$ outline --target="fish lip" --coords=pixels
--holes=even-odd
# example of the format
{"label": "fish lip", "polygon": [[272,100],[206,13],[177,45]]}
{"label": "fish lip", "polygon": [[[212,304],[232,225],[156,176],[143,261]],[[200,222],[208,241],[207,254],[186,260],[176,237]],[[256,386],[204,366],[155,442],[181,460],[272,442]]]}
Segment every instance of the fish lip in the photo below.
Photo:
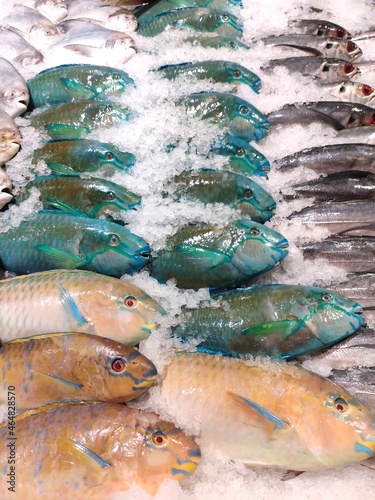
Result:
{"label": "fish lip", "polygon": [[289,246],[288,240],[284,239],[285,240],[281,240],[278,244],[277,247],[280,248],[288,248]]}

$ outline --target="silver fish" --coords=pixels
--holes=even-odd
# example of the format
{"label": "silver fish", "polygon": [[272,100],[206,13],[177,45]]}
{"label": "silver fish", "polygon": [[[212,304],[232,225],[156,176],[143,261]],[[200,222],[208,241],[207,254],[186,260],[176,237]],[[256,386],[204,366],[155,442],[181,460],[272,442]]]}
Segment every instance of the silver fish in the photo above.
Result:
{"label": "silver fish", "polygon": [[367,105],[374,105],[375,101],[375,89],[373,86],[359,82],[347,81],[348,82],[343,82],[338,86],[333,89],[332,95],[333,95],[344,101],[349,101],[355,103],[359,103]]}
{"label": "silver fish", "polygon": [[[360,303],[365,310],[375,310],[375,271],[370,272],[365,272],[349,274],[344,281],[331,283],[330,288],[338,293],[342,294]],[[368,315],[366,311],[366,320]]]}
{"label": "silver fish", "polygon": [[373,365],[372,367],[356,369],[338,370],[334,370],[328,378],[348,391],[357,399],[371,411],[375,414],[375,368]]}
{"label": "silver fish", "polygon": [[53,23],[57,23],[63,20],[67,16],[68,12],[68,8],[64,0],[38,0],[34,3],[33,8],[48,19]]}
{"label": "silver fish", "polygon": [[21,66],[25,67],[41,63],[43,60],[43,54],[30,44],[20,35],[9,29],[0,26],[0,44],[2,53],[7,55],[7,59],[18,67]]}
{"label": "silver fish", "polygon": [[15,156],[18,152],[20,148],[21,140],[21,136],[18,128],[13,118],[10,116],[0,107],[0,166],[2,166],[9,160]]}
{"label": "silver fish", "polygon": [[348,39],[353,37],[346,29],[341,26],[329,21],[324,20],[312,19],[299,19],[289,21],[288,26],[290,27],[300,29],[303,33],[312,35],[321,36],[332,36],[337,37],[343,39]]}
{"label": "silver fish", "polygon": [[322,56],[332,58],[338,58],[348,61],[352,61],[358,58],[362,55],[362,51],[358,45],[351,40],[343,40],[343,39],[331,36],[327,37],[305,34],[291,34],[287,35],[272,36],[262,39],[262,41],[266,46],[281,46],[298,49],[311,54],[314,56]]}
{"label": "silver fish", "polygon": [[13,118],[20,116],[26,111],[29,101],[29,93],[27,85],[23,77],[7,59],[0,58],[0,73],[1,77],[0,82],[0,107]]}
{"label": "silver fish", "polygon": [[10,202],[13,197],[11,193],[12,187],[12,183],[9,177],[4,171],[4,170],[0,168],[0,209]]}
{"label": "silver fish", "polygon": [[350,62],[340,59],[323,57],[319,56],[314,57],[308,56],[303,57],[294,57],[282,59],[271,60],[269,64],[265,69],[273,69],[280,66],[284,66],[292,73],[298,73],[304,76],[310,76],[325,82],[339,82],[350,79],[354,76],[360,73],[359,67]]}

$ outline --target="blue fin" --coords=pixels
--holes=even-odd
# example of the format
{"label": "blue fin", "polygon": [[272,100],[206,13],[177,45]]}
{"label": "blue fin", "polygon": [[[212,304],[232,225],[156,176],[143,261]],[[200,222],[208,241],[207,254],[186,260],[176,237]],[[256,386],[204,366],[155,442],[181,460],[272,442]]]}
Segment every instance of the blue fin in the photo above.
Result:
{"label": "blue fin", "polygon": [[85,259],[74,255],[68,252],[46,245],[37,245],[33,248],[43,254],[51,264],[53,269],[76,269],[86,264]]}
{"label": "blue fin", "polygon": [[47,205],[49,209],[50,208],[61,211],[66,212],[73,214],[77,216],[82,216],[86,218],[88,217],[87,214],[86,214],[66,203],[61,201],[49,198],[45,198],[45,205]]}
{"label": "blue fin", "polygon": [[74,319],[79,326],[83,326],[87,324],[87,322],[80,312],[78,307],[74,300],[66,289],[58,282],[57,283],[60,291],[62,304],[65,311],[68,316],[73,316]]}
{"label": "blue fin", "polygon": [[178,245],[175,250],[184,255],[187,259],[191,261],[192,265],[197,269],[203,272],[206,272],[222,264],[231,260],[227,255],[221,252],[212,250],[206,248],[200,247],[193,247],[185,245]]}
{"label": "blue fin", "polygon": [[77,126],[66,124],[57,123],[55,124],[46,124],[45,127],[46,130],[49,135],[54,138],[77,138],[81,137],[85,133],[89,133],[91,130],[82,126]]}

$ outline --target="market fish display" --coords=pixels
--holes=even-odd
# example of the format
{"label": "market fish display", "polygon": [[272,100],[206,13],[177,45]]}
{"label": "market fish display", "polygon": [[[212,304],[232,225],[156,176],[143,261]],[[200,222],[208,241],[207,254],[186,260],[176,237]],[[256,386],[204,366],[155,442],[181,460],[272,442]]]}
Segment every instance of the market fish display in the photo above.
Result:
{"label": "market fish display", "polygon": [[[172,424],[163,420],[156,414],[129,408],[124,405],[103,403],[69,404],[60,403],[25,412],[15,417],[14,422],[17,429],[17,442],[15,459],[17,474],[17,494],[31,500],[43,499],[56,500],[71,498],[78,500],[110,500],[114,493],[126,491],[134,485],[151,494],[155,494],[158,488],[165,479],[181,482],[195,472],[200,460],[200,450],[194,440],[186,435]],[[8,433],[7,423],[0,427],[0,434],[5,440]],[[6,490],[2,495],[3,500],[14,498],[14,492]],[[1,466],[0,481],[5,482],[7,478],[5,471],[7,467]],[[6,459],[4,454],[1,458],[3,466]]]}
{"label": "market fish display", "polygon": [[0,350],[0,404],[6,404],[8,387],[16,383],[17,388],[16,411],[18,412],[63,400],[90,401],[101,401],[123,403],[141,395],[153,384],[156,376],[156,369],[152,362],[136,350],[110,339],[82,333],[55,333],[19,339],[1,345]]}
{"label": "market fish display", "polygon": [[61,270],[33,274],[11,278],[0,282],[0,320],[3,342],[38,334],[62,332],[81,332],[109,338],[128,345],[134,345],[147,338],[155,327],[155,321],[163,311],[159,305],[140,288],[123,280],[87,271],[71,270]]}
{"label": "market fish display", "polygon": [[159,281],[166,282],[171,279],[175,279],[179,288],[221,287],[238,285],[272,268],[284,259],[288,252],[288,242],[283,235],[259,223],[246,219],[242,219],[220,226],[204,225],[190,225],[183,227],[167,238],[165,245],[157,252],[151,263],[150,274]]}
{"label": "market fish display", "polygon": [[0,233],[0,254],[1,260],[6,269],[17,274],[24,274],[55,269],[83,269],[121,278],[122,274],[138,272],[149,261],[151,251],[149,245],[141,238],[119,224],[100,219],[93,219],[88,217],[55,210],[44,210],[33,215],[16,227]]}
{"label": "market fish display", "polygon": [[43,57],[42,53],[29,43],[19,34],[9,29],[0,26],[0,44],[2,48],[2,54],[6,54],[7,60],[18,67],[26,67],[38,64],[43,61]]}
{"label": "market fish display", "polygon": [[22,140],[20,132],[18,127],[15,122],[13,118],[0,107],[0,166],[2,166],[17,154],[20,148]]}
{"label": "market fish display", "polygon": [[112,175],[117,171],[126,171],[132,167],[136,160],[134,155],[130,153],[121,151],[115,146],[111,144],[89,139],[77,139],[75,140],[63,140],[49,141],[40,148],[33,151],[32,162],[35,164],[41,161],[45,162],[52,172],[59,174],[71,175],[77,173],[94,173],[98,175],[106,177]]}
{"label": "market fish display", "polygon": [[20,116],[26,111],[29,101],[29,93],[28,88],[24,79],[21,75],[8,60],[4,58],[0,58],[0,72],[1,76],[0,91],[0,107],[13,118]]}
{"label": "market fish display", "polygon": [[328,289],[310,286],[273,284],[237,289],[213,295],[214,303],[210,304],[203,303],[200,307],[193,309],[184,308],[179,319],[179,325],[173,328],[173,334],[185,340],[199,341],[199,347],[232,355],[246,354],[257,355],[266,355],[278,358],[288,358],[324,348],[354,333],[364,322],[362,315],[363,309],[358,303]]}
{"label": "market fish display", "polygon": [[18,191],[15,200],[18,205],[28,198],[33,188],[38,189],[40,193],[40,198],[45,208],[52,208],[64,210],[76,210],[92,218],[99,218],[104,215],[107,218],[111,218],[113,213],[117,214],[123,211],[134,209],[141,203],[141,198],[137,195],[124,187],[107,180],[93,177],[87,178],[82,178],[78,175],[74,176],[62,176],[53,175],[36,177],[33,181],[29,181],[25,186]]}
{"label": "market fish display", "polygon": [[343,27],[331,21],[326,20],[312,19],[294,19],[288,22],[288,26],[294,29],[296,29],[302,33],[319,36],[320,37],[328,36],[332,36],[337,37],[343,39],[351,39],[352,37],[351,33],[349,32]]}
{"label": "market fish display", "polygon": [[241,65],[231,61],[215,60],[195,62],[191,62],[176,64],[165,65],[157,68],[157,71],[170,80],[174,80],[180,76],[195,79],[206,79],[217,83],[244,84],[250,87],[254,92],[259,93],[261,88],[261,81],[258,75]]}
{"label": "market fish display", "polygon": [[47,69],[39,73],[34,77],[28,80],[27,85],[30,91],[32,106],[39,107],[81,101],[100,99],[105,99],[112,96],[118,97],[125,91],[128,86],[134,85],[134,82],[127,73],[119,69],[106,66],[100,66],[88,64],[69,64]]}
{"label": "market fish display", "polygon": [[184,106],[188,116],[196,117],[226,128],[234,136],[249,142],[252,141],[259,141],[268,135],[270,125],[265,115],[255,107],[245,100],[228,93],[212,92],[197,92],[180,99],[177,104]]}
{"label": "market fish display", "polygon": [[134,32],[138,25],[137,19],[132,11],[114,6],[103,5],[102,2],[86,0],[87,1],[74,1],[69,3],[69,12],[65,19],[67,20],[74,19],[89,19],[98,24],[112,30],[123,32],[128,34]]}
{"label": "market fish display", "polygon": [[73,139],[78,138],[100,127],[108,127],[116,123],[128,120],[131,113],[129,109],[123,108],[116,104],[105,100],[94,101],[86,100],[44,108],[39,112],[33,112],[30,117],[31,125],[37,129],[47,134],[54,139],[62,139],[60,138]]}
{"label": "market fish display", "polygon": [[198,353],[179,353],[170,357],[164,372],[160,390],[163,403],[179,425],[200,437],[202,446],[214,443],[215,447],[231,459],[253,466],[276,467],[297,471],[316,470],[345,466],[372,457],[374,453],[375,416],[346,391],[327,379],[296,365],[267,361],[255,366],[232,358],[219,357]]}
{"label": "market fish display", "polygon": [[245,176],[226,171],[218,171],[207,169],[192,171],[185,171],[171,179],[166,187],[167,191],[176,199],[184,199],[199,201],[206,203],[223,203],[232,207],[239,211],[242,215],[246,215],[252,220],[263,223],[270,219],[273,215],[276,206],[276,202],[270,194],[257,183]]}

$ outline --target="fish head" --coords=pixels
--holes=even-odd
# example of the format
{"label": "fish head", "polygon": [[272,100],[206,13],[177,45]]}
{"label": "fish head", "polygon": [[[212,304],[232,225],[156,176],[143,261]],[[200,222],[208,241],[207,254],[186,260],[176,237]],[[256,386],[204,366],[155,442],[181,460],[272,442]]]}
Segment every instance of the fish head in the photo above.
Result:
{"label": "fish head", "polygon": [[141,198],[124,187],[109,181],[93,178],[89,178],[86,183],[88,191],[88,207],[90,211],[89,215],[92,217],[97,217],[109,211],[117,213],[136,208],[141,202]]}
{"label": "fish head", "polygon": [[39,64],[44,61],[42,53],[35,48],[30,46],[30,47],[25,50],[14,59],[13,61],[15,64],[19,64],[26,68],[29,66],[31,66]]}
{"label": "fish head", "polygon": [[51,44],[59,38],[60,34],[58,28],[50,21],[46,18],[45,18],[31,27],[29,34],[29,40],[31,45],[40,48],[47,44]]}
{"label": "fish head", "polygon": [[53,23],[57,23],[63,20],[68,14],[68,7],[64,0],[37,0],[34,7],[40,14],[44,16],[48,19]]}
{"label": "fish head", "polygon": [[149,492],[155,493],[155,487],[161,483],[164,479],[172,479],[180,482],[183,481],[193,474],[199,464],[201,457],[200,449],[193,439],[185,434],[173,424],[168,422],[162,421],[155,414],[155,418],[148,417],[148,421],[143,424],[144,439],[139,461],[139,473],[142,478],[142,484],[145,483]]}
{"label": "fish head", "polygon": [[149,262],[151,255],[151,250],[148,244],[140,237],[132,233],[126,228],[118,224],[100,219],[95,221],[99,224],[93,224],[90,230],[85,232],[81,238],[79,247],[80,253],[84,255],[87,263],[86,269],[90,270],[111,276],[120,277],[124,274],[131,274],[136,272]]}
{"label": "fish head", "polygon": [[360,57],[363,53],[359,46],[354,42],[351,40],[346,40],[342,43],[344,43],[344,47],[345,55],[351,59],[352,60],[354,60]]}
{"label": "fish head", "polygon": [[210,28],[206,31],[214,32],[224,37],[230,37],[234,38],[242,36],[243,28],[242,24],[238,18],[232,14],[222,11],[211,11],[211,13],[207,15],[207,20],[210,24]]}
{"label": "fish head", "polygon": [[257,93],[259,93],[261,88],[261,82],[260,78],[246,68],[238,64],[230,62],[226,62],[225,69],[226,77],[229,83],[235,83],[239,84],[242,83],[248,86]]}
{"label": "fish head", "polygon": [[358,82],[354,82],[348,81],[341,84],[333,94],[338,97],[342,100],[352,102],[357,102],[365,104],[370,104],[374,101],[375,97],[375,90],[372,86]]}
{"label": "fish head", "polygon": [[124,33],[116,32],[115,34],[108,38],[105,44],[105,49],[110,49],[111,53],[111,58],[114,59],[120,63],[125,63],[136,53],[137,49],[135,41],[128,35]]}
{"label": "fish head", "polygon": [[304,322],[308,328],[321,342],[323,347],[329,345],[342,339],[353,333],[365,323],[362,307],[356,302],[344,296],[324,288],[316,287],[302,287],[294,296],[291,307],[291,314]]}
{"label": "fish head", "polygon": [[[125,170],[134,165],[136,159],[133,154],[121,151],[113,145],[108,143],[102,143],[98,141],[91,141],[87,149],[86,146],[87,142],[81,153],[84,156],[88,156],[93,158],[93,162],[95,165],[95,170],[101,170],[107,175],[111,175],[118,170]],[[78,143],[79,146],[82,143]]]}
{"label": "fish head", "polygon": [[262,223],[270,219],[273,215],[276,207],[276,203],[272,196],[256,182],[243,175],[239,175],[236,180],[237,190],[237,201],[235,208],[243,214],[251,217],[251,219]]}
{"label": "fish head", "polygon": [[130,109],[121,107],[116,104],[108,102],[98,102],[92,101],[87,106],[87,115],[90,121],[92,121],[95,123],[95,127],[104,126],[109,126],[119,122],[126,121],[129,119],[130,113]]}
{"label": "fish head", "polygon": [[250,145],[245,141],[234,136],[226,135],[220,142],[219,148],[213,148],[213,151],[217,152],[222,155],[230,155],[231,159],[230,160],[232,168],[237,172],[251,175],[256,174],[265,176],[270,169],[270,164],[268,160],[265,156]]}
{"label": "fish head", "polygon": [[4,170],[0,168],[0,209],[2,208],[11,201],[13,197],[11,193],[12,189],[12,183],[9,177],[4,171]]}
{"label": "fish head", "polygon": [[90,75],[90,86],[96,93],[99,97],[103,95],[108,96],[112,94],[117,94],[122,91],[130,85],[134,85],[134,81],[130,78],[126,72],[118,69],[108,67],[104,70],[101,70],[98,74],[94,74]]}
{"label": "fish head", "polygon": [[143,394],[154,383],[157,373],[154,364],[137,350],[108,338],[84,334],[73,334],[75,337],[73,341],[78,343],[80,356],[73,370],[73,374],[83,387],[84,391],[90,394],[93,400],[122,403],[126,402]]}
{"label": "fish head", "polygon": [[112,29],[125,33],[132,33],[137,30],[138,25],[138,21],[135,15],[129,10],[121,8],[109,16],[108,19],[110,22]]}
{"label": "fish head", "polygon": [[268,135],[270,126],[269,122],[264,114],[262,113],[249,103],[241,99],[235,97],[236,103],[234,115],[232,114],[229,125],[230,133],[237,137],[246,141],[259,141]]}
{"label": "fish head", "polygon": [[4,88],[0,95],[0,103],[2,104],[2,108],[12,117],[17,117],[23,114],[26,110],[29,103],[29,93],[26,84],[24,85],[20,82],[16,82],[10,87]]}
{"label": "fish head", "polygon": [[350,79],[361,72],[360,69],[351,62],[347,62],[343,60],[326,60],[323,64],[322,68],[322,72],[328,74],[334,74],[338,77],[348,79]]}
{"label": "fish head", "polygon": [[4,128],[0,126],[0,166],[3,165],[17,154],[20,148],[21,141],[21,137],[20,133],[12,128],[4,127]]}

